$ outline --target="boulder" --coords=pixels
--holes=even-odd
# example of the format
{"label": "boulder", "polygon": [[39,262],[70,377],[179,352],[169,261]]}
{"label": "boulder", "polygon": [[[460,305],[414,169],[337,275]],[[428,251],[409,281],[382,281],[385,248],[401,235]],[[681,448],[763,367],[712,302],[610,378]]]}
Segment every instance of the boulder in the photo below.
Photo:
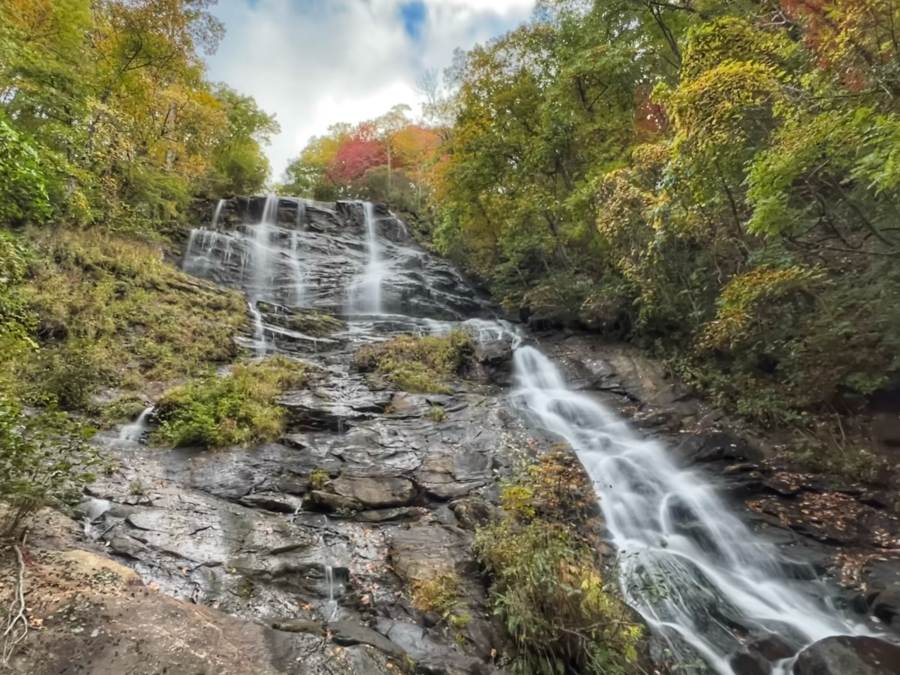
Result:
{"label": "boulder", "polygon": [[368,476],[354,477],[342,476],[331,481],[331,488],[338,495],[355,501],[366,507],[375,509],[408,505],[415,496],[415,488],[412,482],[405,478],[385,476]]}
{"label": "boulder", "polygon": [[456,572],[456,564],[468,555],[468,547],[459,537],[445,527],[434,525],[415,525],[407,529],[395,531],[389,541],[390,547],[390,559],[397,574],[408,581],[427,580],[443,574],[450,574]]}
{"label": "boulder", "polygon": [[832,636],[819,641],[803,650],[797,658],[793,671],[794,675],[900,675],[900,646],[873,637],[861,636]]}
{"label": "boulder", "polygon": [[871,607],[871,613],[882,622],[900,633],[900,584],[895,584],[877,593],[874,598]]}
{"label": "boulder", "polygon": [[388,655],[401,661],[406,658],[406,652],[388,638],[370,628],[350,622],[336,622],[328,625],[328,630],[333,641],[337,644],[347,646],[362,644],[371,646]]}

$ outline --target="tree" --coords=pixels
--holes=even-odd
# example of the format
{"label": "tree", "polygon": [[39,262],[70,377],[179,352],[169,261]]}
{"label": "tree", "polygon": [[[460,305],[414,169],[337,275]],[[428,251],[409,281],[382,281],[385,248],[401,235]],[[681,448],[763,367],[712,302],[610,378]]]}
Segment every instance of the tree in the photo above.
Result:
{"label": "tree", "polygon": [[395,142],[394,137],[398,132],[409,124],[408,114],[411,108],[405,104],[397,104],[386,113],[373,121],[372,125],[375,135],[382,145],[386,156],[387,176],[387,190],[390,194],[392,179],[393,162],[395,151]]}

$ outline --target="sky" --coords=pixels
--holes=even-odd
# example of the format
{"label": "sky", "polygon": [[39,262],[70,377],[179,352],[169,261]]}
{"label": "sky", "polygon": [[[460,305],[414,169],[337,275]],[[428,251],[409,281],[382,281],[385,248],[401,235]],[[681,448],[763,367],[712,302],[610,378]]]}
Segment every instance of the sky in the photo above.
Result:
{"label": "sky", "polygon": [[536,0],[220,0],[213,13],[226,24],[226,35],[217,52],[208,59],[210,79],[224,82],[242,93],[252,95],[263,109],[276,115],[282,131],[267,149],[275,180],[279,180],[288,162],[296,156],[311,136],[323,134],[336,121],[353,123],[378,116],[400,102],[417,109],[422,97],[417,85],[424,71],[441,71],[450,64],[455,47],[466,49],[507,31],[528,18]]}

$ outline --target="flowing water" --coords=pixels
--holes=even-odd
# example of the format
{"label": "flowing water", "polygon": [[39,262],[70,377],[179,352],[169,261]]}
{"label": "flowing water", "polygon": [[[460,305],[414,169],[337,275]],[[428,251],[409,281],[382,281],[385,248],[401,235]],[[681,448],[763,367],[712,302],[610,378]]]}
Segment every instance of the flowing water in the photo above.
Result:
{"label": "flowing water", "polygon": [[[183,271],[200,276],[210,276],[215,282],[224,277],[232,278],[236,276],[252,302],[277,302],[292,306],[304,305],[306,271],[303,264],[299,233],[278,225],[280,198],[275,195],[268,195],[262,205],[262,212],[257,222],[246,224],[233,232],[218,231],[227,200],[218,200],[210,228],[195,228],[190,233],[182,264]],[[305,219],[305,202],[298,202],[297,228]],[[237,274],[230,273],[231,265],[236,268]]]}
{"label": "flowing water", "polygon": [[350,299],[349,308],[351,313],[372,314],[382,314],[382,285],[387,269],[383,259],[377,229],[378,220],[375,214],[374,205],[370,202],[362,202],[364,214],[366,233],[367,260],[361,275],[357,277],[350,289]]}
{"label": "flowing water", "polygon": [[256,356],[263,357],[269,352],[266,336],[265,327],[262,315],[255,301],[252,299],[248,301],[248,306],[253,322],[254,333],[253,338],[253,345]]}
{"label": "flowing water", "polygon": [[325,577],[327,589],[326,616],[327,620],[333,620],[337,612],[338,606],[335,596],[335,592],[334,569],[332,565],[325,565]]}
{"label": "flowing water", "polygon": [[123,426],[120,430],[118,438],[123,441],[132,442],[139,442],[149,427],[148,422],[149,416],[153,413],[154,406],[151,405],[143,410],[134,422]]}
{"label": "flowing water", "polygon": [[774,636],[796,650],[830,635],[869,634],[865,627],[843,618],[829,603],[825,584],[792,580],[775,548],[754,535],[722,502],[703,478],[674,464],[660,443],[639,437],[624,422],[587,395],[571,390],[554,364],[534,347],[524,346],[515,351],[514,362],[518,387],[512,396],[515,405],[538,426],[565,440],[577,453],[595,487],[611,538],[619,557],[621,587],[627,601],[655,631],[669,640],[670,647],[681,663],[690,658],[686,643],[720,674],[734,675],[729,657],[750,640]]}
{"label": "flowing water", "polygon": [[225,207],[226,200],[221,199],[218,201],[214,211],[211,226],[212,229],[216,229],[218,225],[224,205]]}

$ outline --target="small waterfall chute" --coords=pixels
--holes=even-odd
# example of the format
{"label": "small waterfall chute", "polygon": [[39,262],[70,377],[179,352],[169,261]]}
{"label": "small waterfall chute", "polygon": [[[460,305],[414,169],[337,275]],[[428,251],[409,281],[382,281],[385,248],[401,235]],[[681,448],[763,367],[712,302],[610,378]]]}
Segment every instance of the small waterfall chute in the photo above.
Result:
{"label": "small waterfall chute", "polygon": [[219,199],[215,208],[211,224],[211,229],[216,229],[218,225],[221,215],[224,206],[227,201],[223,199]]}
{"label": "small waterfall chute", "polygon": [[144,409],[134,421],[121,427],[118,437],[121,441],[136,443],[140,441],[149,428],[148,421],[150,416],[153,412],[155,406],[151,405]]}
{"label": "small waterfall chute", "polygon": [[254,334],[253,341],[254,351],[257,357],[265,357],[269,351],[266,337],[265,327],[262,315],[258,308],[256,300],[249,300],[248,307],[253,320]]}
{"label": "small waterfall chute", "polygon": [[370,202],[360,202],[364,215],[364,223],[366,230],[366,243],[367,259],[362,271],[354,280],[349,289],[349,308],[352,313],[369,314],[378,315],[383,313],[382,302],[382,283],[387,271],[387,267],[383,257],[377,229],[378,219],[375,213],[375,206]]}

